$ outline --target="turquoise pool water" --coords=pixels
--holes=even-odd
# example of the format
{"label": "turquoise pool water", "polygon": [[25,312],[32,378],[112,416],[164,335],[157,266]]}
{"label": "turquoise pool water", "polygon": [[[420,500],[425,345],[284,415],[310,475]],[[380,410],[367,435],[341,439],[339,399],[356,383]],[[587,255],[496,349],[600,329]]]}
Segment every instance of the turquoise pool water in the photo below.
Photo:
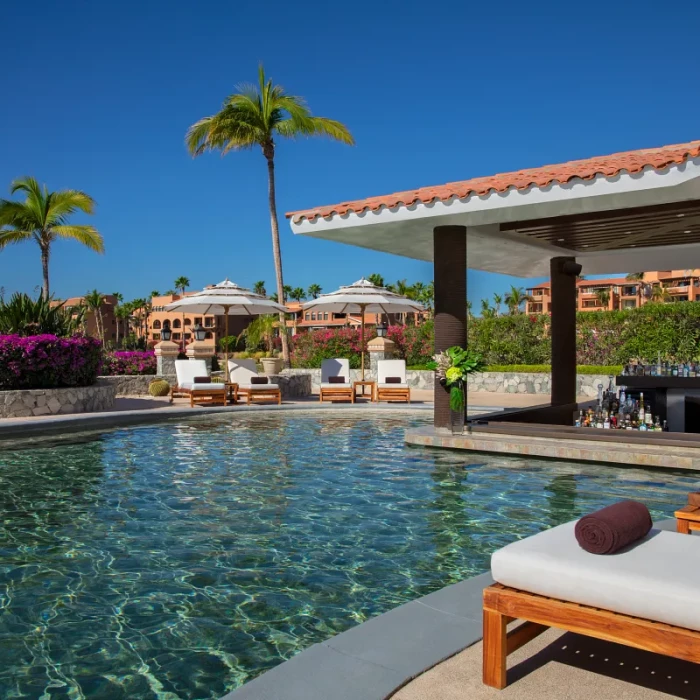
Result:
{"label": "turquoise pool water", "polygon": [[404,447],[403,428],[424,420],[407,414],[310,413],[222,416],[122,430],[49,443],[36,442],[0,451],[0,698],[215,698],[310,645],[402,603],[487,569],[489,554],[502,545],[621,498],[645,500],[655,517],[668,516],[698,484],[692,474],[478,456]]}

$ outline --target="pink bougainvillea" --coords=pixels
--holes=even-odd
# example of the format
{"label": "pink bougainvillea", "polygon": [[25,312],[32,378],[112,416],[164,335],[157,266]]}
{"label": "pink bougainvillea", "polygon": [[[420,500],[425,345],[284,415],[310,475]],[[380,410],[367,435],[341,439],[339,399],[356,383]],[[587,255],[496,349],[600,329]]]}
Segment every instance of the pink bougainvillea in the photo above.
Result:
{"label": "pink bougainvillea", "polygon": [[54,335],[38,335],[23,337],[16,335],[0,335],[0,389],[50,388],[57,387],[86,386],[94,383],[101,369],[102,363],[102,346],[99,340],[89,337],[60,338]]}
{"label": "pink bougainvillea", "polygon": [[105,358],[103,370],[104,375],[108,376],[121,375],[156,375],[157,363],[156,357],[153,351],[118,351],[108,354]]}

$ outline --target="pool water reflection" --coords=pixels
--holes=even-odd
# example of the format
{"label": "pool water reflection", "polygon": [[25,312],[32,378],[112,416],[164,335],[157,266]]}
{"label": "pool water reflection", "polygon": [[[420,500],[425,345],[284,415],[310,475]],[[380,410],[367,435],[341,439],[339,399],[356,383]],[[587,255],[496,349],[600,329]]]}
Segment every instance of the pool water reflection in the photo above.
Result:
{"label": "pool water reflection", "polygon": [[624,497],[646,501],[655,517],[668,516],[698,484],[693,474],[470,455],[403,446],[403,429],[426,420],[407,414],[308,413],[206,417],[193,421],[155,425],[0,451],[0,612],[0,697],[57,698],[216,698],[304,648],[400,604],[487,569],[490,552],[500,546]]}

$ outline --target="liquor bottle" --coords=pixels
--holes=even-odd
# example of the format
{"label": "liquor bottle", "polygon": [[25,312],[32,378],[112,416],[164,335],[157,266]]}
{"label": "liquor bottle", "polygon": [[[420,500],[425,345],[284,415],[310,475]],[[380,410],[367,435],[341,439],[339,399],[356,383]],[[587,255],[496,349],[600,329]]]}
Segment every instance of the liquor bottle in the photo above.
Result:
{"label": "liquor bottle", "polygon": [[645,421],[644,421],[648,428],[653,425],[653,417],[650,408],[648,408],[645,414]]}
{"label": "liquor bottle", "polygon": [[689,375],[687,375],[691,378],[695,378],[697,375],[695,362],[691,362],[690,364],[689,371]]}
{"label": "liquor bottle", "polygon": [[662,376],[662,367],[660,353],[657,353],[656,375],[657,376]]}
{"label": "liquor bottle", "polygon": [[646,423],[640,421],[638,429],[640,431],[647,431],[648,429]]}
{"label": "liquor bottle", "polygon": [[683,376],[684,378],[688,378],[690,376],[689,371],[689,365],[688,363],[684,363],[683,368]]}
{"label": "liquor bottle", "polygon": [[654,425],[653,429],[655,430],[653,431],[661,431],[662,429],[659,416],[657,415],[655,419]]}
{"label": "liquor bottle", "polygon": [[620,407],[624,405],[626,401],[626,388],[625,386],[621,386],[619,398]]}
{"label": "liquor bottle", "polygon": [[671,371],[671,376],[676,377],[678,376],[678,365],[673,363]]}
{"label": "liquor bottle", "polygon": [[640,392],[640,396],[638,414],[638,419],[640,423],[645,423],[645,410],[643,397],[643,393]]}
{"label": "liquor bottle", "polygon": [[664,420],[662,430],[665,432],[669,432],[669,429],[668,424],[666,420]]}
{"label": "liquor bottle", "polygon": [[609,429],[611,428],[611,424],[609,415],[607,409],[605,412],[604,410],[603,423],[603,428],[605,429]]}
{"label": "liquor bottle", "polygon": [[575,427],[582,427],[584,424],[584,413],[581,409],[578,417],[575,422]]}

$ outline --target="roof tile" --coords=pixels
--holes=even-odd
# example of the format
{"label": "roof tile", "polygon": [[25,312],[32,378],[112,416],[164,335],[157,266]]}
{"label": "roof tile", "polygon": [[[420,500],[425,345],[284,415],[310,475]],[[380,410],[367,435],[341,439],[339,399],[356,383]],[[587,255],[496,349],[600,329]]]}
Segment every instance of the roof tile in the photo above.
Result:
{"label": "roof tile", "polygon": [[287,217],[298,223],[305,219],[312,221],[319,217],[325,218],[350,212],[375,211],[383,207],[393,208],[400,205],[409,206],[416,203],[426,204],[436,201],[446,201],[452,198],[464,199],[471,195],[482,196],[494,191],[503,192],[511,188],[522,190],[531,187],[544,187],[554,182],[562,184],[575,178],[588,180],[600,175],[611,177],[621,172],[636,173],[648,167],[659,170],[684,162],[687,158],[700,157],[700,140],[686,143],[625,152],[523,170],[411,190],[391,194],[287,213]]}

